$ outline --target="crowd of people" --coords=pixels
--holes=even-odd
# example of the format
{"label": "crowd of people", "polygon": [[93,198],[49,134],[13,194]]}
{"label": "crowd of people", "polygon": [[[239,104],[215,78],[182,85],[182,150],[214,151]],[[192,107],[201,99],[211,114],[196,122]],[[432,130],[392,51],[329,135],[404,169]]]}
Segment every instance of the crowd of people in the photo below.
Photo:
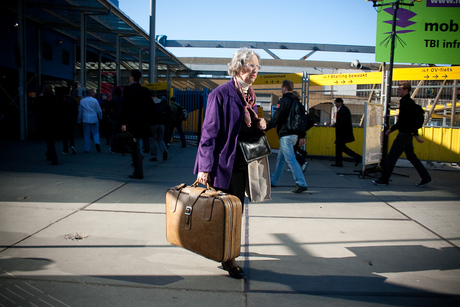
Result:
{"label": "crowd of people", "polygon": [[[165,96],[158,98],[156,92],[140,85],[141,73],[137,70],[133,70],[130,75],[130,85],[126,87],[114,87],[111,99],[107,99],[107,95],[102,95],[98,99],[94,89],[86,89],[77,83],[72,87],[54,87],[48,83],[44,87],[43,95],[39,96],[33,108],[36,116],[37,125],[37,134],[46,141],[46,159],[53,165],[59,165],[56,143],[62,140],[62,155],[75,154],[79,151],[85,153],[89,153],[93,143],[97,153],[101,151],[101,139],[105,139],[111,153],[122,152],[117,150],[120,136],[123,132],[130,136],[131,141],[124,140],[125,153],[131,153],[133,160],[134,172],[130,177],[136,179],[143,179],[143,154],[151,154],[150,161],[157,161],[158,154],[164,160],[168,160],[168,148],[173,137],[174,128],[178,133],[183,147],[187,146],[182,128],[184,108],[178,103],[174,97],[170,98],[171,106]],[[75,138],[78,134],[83,135],[84,141],[84,148],[76,149]]]}

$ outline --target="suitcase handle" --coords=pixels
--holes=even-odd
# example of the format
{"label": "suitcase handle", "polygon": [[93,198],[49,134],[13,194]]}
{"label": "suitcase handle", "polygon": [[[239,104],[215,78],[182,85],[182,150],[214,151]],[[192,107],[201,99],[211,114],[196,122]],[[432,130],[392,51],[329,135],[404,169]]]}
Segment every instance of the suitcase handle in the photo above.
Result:
{"label": "suitcase handle", "polygon": [[[214,188],[209,185],[209,183],[206,183],[206,189],[211,191],[216,192],[216,190]],[[197,179],[191,186],[194,187],[198,187],[198,185],[200,184]]]}

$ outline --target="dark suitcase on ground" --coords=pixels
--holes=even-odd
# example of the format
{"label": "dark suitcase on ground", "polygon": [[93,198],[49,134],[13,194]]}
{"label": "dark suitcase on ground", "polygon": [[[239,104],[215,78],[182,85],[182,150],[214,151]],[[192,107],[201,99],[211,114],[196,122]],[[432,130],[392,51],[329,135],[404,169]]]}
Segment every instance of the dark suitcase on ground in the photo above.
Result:
{"label": "dark suitcase on ground", "polygon": [[170,188],[166,193],[166,228],[167,240],[172,244],[179,246],[213,260],[221,262],[238,257],[240,253],[241,234],[242,205],[240,200],[235,196],[218,191],[211,188],[198,187],[198,183],[196,182],[191,186],[183,184]]}

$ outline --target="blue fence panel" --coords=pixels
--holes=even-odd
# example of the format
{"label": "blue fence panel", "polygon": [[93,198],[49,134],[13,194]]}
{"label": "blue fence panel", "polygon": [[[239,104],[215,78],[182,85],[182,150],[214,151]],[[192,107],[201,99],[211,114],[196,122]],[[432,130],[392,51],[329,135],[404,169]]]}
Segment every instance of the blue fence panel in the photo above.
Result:
{"label": "blue fence panel", "polygon": [[[202,89],[173,89],[173,95],[178,103],[180,103],[183,108],[187,110],[188,114],[188,118],[183,122],[183,129],[186,140],[193,141],[199,141],[201,133],[201,128],[205,107],[207,103],[207,98],[210,90],[206,88]],[[173,132],[173,138],[180,138],[177,132]]]}

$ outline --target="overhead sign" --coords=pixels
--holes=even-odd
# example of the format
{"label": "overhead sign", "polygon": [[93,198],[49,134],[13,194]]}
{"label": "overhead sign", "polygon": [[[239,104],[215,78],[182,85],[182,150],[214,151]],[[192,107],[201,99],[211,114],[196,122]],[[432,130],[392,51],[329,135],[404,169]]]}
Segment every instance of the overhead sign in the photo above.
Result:
{"label": "overhead sign", "polygon": [[340,85],[370,84],[378,84],[382,83],[382,72],[360,72],[358,73],[345,73],[337,74],[315,75],[310,75],[310,80],[309,85],[312,86]]}
{"label": "overhead sign", "polygon": [[157,82],[159,83],[154,83],[142,84],[143,86],[148,88],[150,90],[160,91],[161,90],[167,90],[168,85],[167,84],[166,82]]}
{"label": "overhead sign", "polygon": [[289,74],[285,74],[263,75],[258,75],[257,78],[253,84],[256,85],[281,85],[282,82],[287,79],[291,81],[296,84],[297,83],[302,83],[302,74],[300,73],[293,73]]}
{"label": "overhead sign", "polygon": [[[396,32],[394,55],[394,62],[399,63],[420,63],[443,64],[460,64],[460,0],[424,0],[420,2],[415,2],[413,6],[400,5],[397,11]],[[386,62],[390,61],[391,37],[394,11],[392,5],[379,7],[379,11],[377,17],[376,53],[375,62]],[[394,3],[394,0],[385,0],[378,3],[381,4],[387,4]],[[404,1],[406,4],[410,1]]]}
{"label": "overhead sign", "polygon": [[455,66],[453,67],[428,67],[406,68],[393,69],[393,80],[397,81],[408,80],[406,81],[413,80],[460,80],[460,66]]}
{"label": "overhead sign", "polygon": [[[460,66],[444,67],[439,67],[435,66],[433,67],[397,68],[393,69],[393,75],[392,80],[397,81],[424,80],[460,80]],[[359,72],[335,74],[309,75],[309,86],[328,86],[332,85],[336,86],[343,85],[370,84],[381,84],[383,76],[382,72],[364,72]],[[281,84],[283,80],[288,79],[296,83],[302,83],[302,74],[280,74],[278,75],[260,75],[253,84]]]}

